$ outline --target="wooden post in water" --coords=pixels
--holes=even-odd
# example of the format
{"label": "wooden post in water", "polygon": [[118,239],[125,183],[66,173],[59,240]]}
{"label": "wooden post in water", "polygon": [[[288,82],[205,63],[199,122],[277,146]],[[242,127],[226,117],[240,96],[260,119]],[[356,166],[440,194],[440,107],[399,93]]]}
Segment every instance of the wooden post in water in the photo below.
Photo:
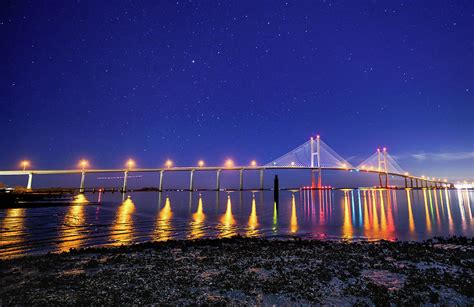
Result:
{"label": "wooden post in water", "polygon": [[279,180],[278,175],[275,175],[274,180],[274,188],[273,186],[274,192],[274,202],[278,207],[279,201]]}

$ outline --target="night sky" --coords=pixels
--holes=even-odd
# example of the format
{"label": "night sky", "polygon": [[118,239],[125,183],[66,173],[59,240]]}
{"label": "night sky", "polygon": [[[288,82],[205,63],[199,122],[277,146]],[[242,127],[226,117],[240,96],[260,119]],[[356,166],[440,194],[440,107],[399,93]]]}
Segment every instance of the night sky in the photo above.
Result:
{"label": "night sky", "polygon": [[168,157],[178,165],[194,165],[203,158],[208,165],[220,165],[228,156],[241,165],[247,165],[251,159],[266,163],[294,148],[316,133],[339,154],[356,165],[370,155],[380,146],[386,146],[402,167],[414,174],[445,177],[452,179],[474,179],[474,1],[177,1],[2,1],[0,5],[0,129],[0,169],[16,169],[20,160],[30,159],[34,168],[73,168],[81,158],[87,158],[93,167],[121,168],[129,157],[135,158],[138,167],[161,167]]}

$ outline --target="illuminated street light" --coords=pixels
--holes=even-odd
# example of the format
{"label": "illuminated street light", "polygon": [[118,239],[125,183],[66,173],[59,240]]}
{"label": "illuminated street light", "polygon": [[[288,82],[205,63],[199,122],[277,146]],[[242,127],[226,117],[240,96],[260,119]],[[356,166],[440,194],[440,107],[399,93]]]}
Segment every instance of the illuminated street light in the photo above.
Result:
{"label": "illuminated street light", "polygon": [[250,164],[252,167],[253,167],[257,166],[257,162],[254,160],[252,160]]}
{"label": "illuminated street light", "polygon": [[228,167],[233,167],[234,165],[234,163],[232,159],[227,159],[225,162],[225,166]]}
{"label": "illuminated street light", "polygon": [[198,166],[201,167],[203,167],[205,164],[203,160],[199,160],[198,162]]}
{"label": "illuminated street light", "polygon": [[295,166],[295,162],[292,161],[291,164],[291,166]]}
{"label": "illuminated street light", "polygon": [[26,169],[26,168],[30,166],[30,161],[26,160],[22,160],[24,161],[21,161],[21,166],[24,172]]}
{"label": "illuminated street light", "polygon": [[166,159],[165,165],[167,168],[171,168],[173,165],[173,161],[169,159],[167,161]]}
{"label": "illuminated street light", "polygon": [[83,159],[84,160],[81,160],[79,164],[83,172],[85,169],[85,168],[89,166],[89,162],[87,160]]}
{"label": "illuminated street light", "polygon": [[128,159],[127,163],[126,164],[128,168],[129,169],[133,169],[131,168],[135,167],[136,164],[134,160],[132,159]]}
{"label": "illuminated street light", "polygon": [[410,174],[407,172],[405,172],[405,176],[408,176]]}

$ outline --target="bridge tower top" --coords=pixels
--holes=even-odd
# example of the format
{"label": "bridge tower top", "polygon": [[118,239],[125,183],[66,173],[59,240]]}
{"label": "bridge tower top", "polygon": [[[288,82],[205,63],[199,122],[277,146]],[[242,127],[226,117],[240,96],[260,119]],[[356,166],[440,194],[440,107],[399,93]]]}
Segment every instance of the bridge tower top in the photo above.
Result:
{"label": "bridge tower top", "polygon": [[265,165],[266,166],[288,166],[301,167],[324,168],[326,167],[331,168],[342,168],[340,169],[353,168],[350,164],[333,150],[325,143],[321,139],[319,135],[312,137],[306,142],[284,155],[276,159]]}
{"label": "bridge tower top", "polygon": [[366,170],[376,170],[380,172],[400,174],[405,174],[405,172],[388,152],[387,148],[384,147],[381,151],[379,147],[376,152],[356,167],[357,169]]}

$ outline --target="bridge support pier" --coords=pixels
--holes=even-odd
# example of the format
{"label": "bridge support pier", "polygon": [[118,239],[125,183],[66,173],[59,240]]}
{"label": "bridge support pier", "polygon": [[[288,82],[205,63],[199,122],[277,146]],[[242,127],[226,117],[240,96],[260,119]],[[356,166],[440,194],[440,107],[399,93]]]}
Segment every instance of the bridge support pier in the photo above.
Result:
{"label": "bridge support pier", "polygon": [[32,189],[32,185],[33,175],[32,173],[29,173],[28,176],[27,189],[30,190]]}
{"label": "bridge support pier", "polygon": [[264,188],[264,169],[261,169],[260,172],[260,190],[263,190]]}
{"label": "bridge support pier", "polygon": [[161,170],[160,172],[159,187],[159,191],[162,192],[163,188],[163,184],[164,170]]}
{"label": "bridge support pier", "polygon": [[[388,174],[383,173],[379,173],[379,183],[381,188],[388,188]],[[384,180],[382,182],[382,176],[384,176]]]}
{"label": "bridge support pier", "polygon": [[127,191],[127,183],[128,175],[128,171],[125,171],[124,174],[124,179],[123,184],[122,193],[126,193]]}
{"label": "bridge support pier", "polygon": [[189,190],[192,191],[193,191],[194,187],[193,183],[194,173],[195,170],[194,169],[190,171],[190,177]]}
{"label": "bridge support pier", "polygon": [[243,169],[240,170],[239,186],[239,190],[242,191],[243,189]]}
{"label": "bridge support pier", "polygon": [[408,180],[406,176],[404,178],[405,184],[405,188],[408,188]]}
{"label": "bridge support pier", "polygon": [[414,188],[413,178],[411,176],[410,180],[410,184],[411,188]]}
{"label": "bridge support pier", "polygon": [[84,170],[81,174],[80,188],[79,192],[82,193],[84,193],[85,189],[85,174],[86,174]]}
{"label": "bridge support pier", "polygon": [[[318,188],[321,188],[322,186],[322,171],[321,166],[318,170]],[[319,154],[318,156],[318,165],[319,163]]]}
{"label": "bridge support pier", "polygon": [[216,175],[216,190],[219,191],[220,189],[220,177],[221,169],[218,169]]}

